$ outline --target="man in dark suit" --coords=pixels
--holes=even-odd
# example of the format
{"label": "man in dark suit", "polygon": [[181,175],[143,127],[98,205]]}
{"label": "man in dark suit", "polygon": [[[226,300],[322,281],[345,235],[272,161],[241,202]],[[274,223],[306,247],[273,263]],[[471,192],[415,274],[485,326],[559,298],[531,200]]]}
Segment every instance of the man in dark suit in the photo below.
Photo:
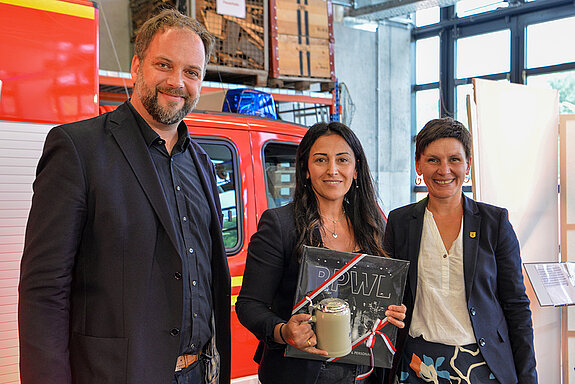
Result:
{"label": "man in dark suit", "polygon": [[182,120],[194,107],[199,97],[201,84],[213,45],[213,38],[199,22],[168,9],[143,25],[136,40],[131,70],[136,85],[131,99],[112,112],[93,119],[56,127],[48,134],[34,185],[34,195],[27,227],[19,290],[20,367],[22,384],[95,384],[230,383],[230,278],[221,232],[221,213],[212,163],[204,151],[191,139]]}

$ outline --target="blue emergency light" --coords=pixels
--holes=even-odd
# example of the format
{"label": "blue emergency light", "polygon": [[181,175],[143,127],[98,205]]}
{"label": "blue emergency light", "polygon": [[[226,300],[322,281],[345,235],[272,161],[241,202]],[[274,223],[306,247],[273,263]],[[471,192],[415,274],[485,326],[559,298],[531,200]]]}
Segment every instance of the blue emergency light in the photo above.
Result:
{"label": "blue emergency light", "polygon": [[274,100],[271,94],[247,88],[240,89],[229,89],[226,93],[222,111],[270,118],[277,119],[277,114]]}

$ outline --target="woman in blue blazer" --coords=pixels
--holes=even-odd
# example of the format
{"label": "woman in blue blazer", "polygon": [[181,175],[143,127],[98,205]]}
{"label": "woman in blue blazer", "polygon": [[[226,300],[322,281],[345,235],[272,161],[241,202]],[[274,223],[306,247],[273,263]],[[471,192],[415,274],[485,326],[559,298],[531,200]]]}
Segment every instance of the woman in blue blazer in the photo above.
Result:
{"label": "woman in blue blazer", "polygon": [[429,191],[428,197],[417,203],[399,208],[389,214],[385,237],[385,249],[392,257],[411,261],[404,301],[407,308],[406,327],[399,332],[398,347],[389,381],[402,383],[449,382],[515,384],[537,383],[530,304],[523,282],[519,244],[505,209],[477,202],[462,195],[462,185],[470,170],[471,136],[462,124],[450,118],[429,121],[417,136],[415,161],[417,174],[422,176]]}

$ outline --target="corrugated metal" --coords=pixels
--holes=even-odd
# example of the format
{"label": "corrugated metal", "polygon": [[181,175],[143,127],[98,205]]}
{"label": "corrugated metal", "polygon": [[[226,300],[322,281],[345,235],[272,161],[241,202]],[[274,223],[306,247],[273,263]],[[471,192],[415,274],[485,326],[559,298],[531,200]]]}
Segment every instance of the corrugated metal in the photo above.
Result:
{"label": "corrugated metal", "polygon": [[17,303],[17,290],[19,274],[19,266],[23,248],[25,227],[32,195],[32,183],[34,179],[36,166],[41,153],[46,135],[52,125],[0,121],[0,384],[12,384],[19,383],[18,362]]}

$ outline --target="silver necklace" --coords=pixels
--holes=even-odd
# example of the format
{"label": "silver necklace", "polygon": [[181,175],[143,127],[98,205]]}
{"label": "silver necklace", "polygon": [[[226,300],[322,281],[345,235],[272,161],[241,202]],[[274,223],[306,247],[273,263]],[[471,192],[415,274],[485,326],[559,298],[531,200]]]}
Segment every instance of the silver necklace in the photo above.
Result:
{"label": "silver necklace", "polygon": [[334,229],[332,233],[333,238],[336,239],[337,239],[338,235],[336,230],[337,226],[337,224],[344,216],[344,212],[342,209],[342,212],[339,218],[336,220],[333,219],[320,214],[320,216],[330,221],[334,224]]}

